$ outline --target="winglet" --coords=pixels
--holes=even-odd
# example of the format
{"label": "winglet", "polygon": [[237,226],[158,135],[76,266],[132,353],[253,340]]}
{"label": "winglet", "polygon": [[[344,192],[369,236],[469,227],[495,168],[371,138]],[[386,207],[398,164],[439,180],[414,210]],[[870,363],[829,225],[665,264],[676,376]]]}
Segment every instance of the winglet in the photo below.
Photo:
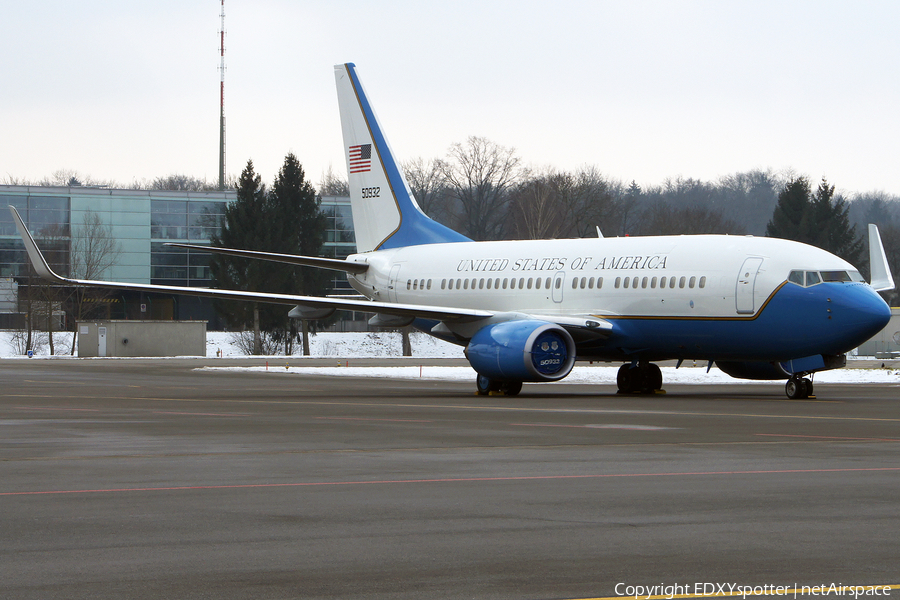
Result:
{"label": "winglet", "polygon": [[22,238],[26,250],[33,267],[37,273],[41,278],[59,283],[67,283],[66,279],[59,276],[52,270],[42,254],[15,207],[10,204],[9,208],[12,214],[18,230]]}
{"label": "winglet", "polygon": [[895,285],[878,230],[877,225],[868,224],[869,244],[870,272],[871,286],[877,291],[887,291],[895,289]]}

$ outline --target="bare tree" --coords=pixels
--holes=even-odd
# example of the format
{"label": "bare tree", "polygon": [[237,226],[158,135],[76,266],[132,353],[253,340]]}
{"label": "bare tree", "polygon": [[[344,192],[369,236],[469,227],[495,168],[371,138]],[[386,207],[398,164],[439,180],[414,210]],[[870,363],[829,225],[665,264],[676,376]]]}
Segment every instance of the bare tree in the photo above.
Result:
{"label": "bare tree", "polygon": [[663,202],[656,202],[643,211],[641,220],[642,224],[640,234],[645,235],[711,234],[739,234],[743,232],[743,228],[733,221],[727,218],[719,211],[700,206],[691,206],[675,207]]}
{"label": "bare tree", "polygon": [[7,173],[0,182],[4,185],[16,186],[20,186],[29,185],[28,181],[20,177]]}
{"label": "bare tree", "polygon": [[771,217],[777,203],[779,192],[788,181],[770,170],[756,170],[736,173],[720,178],[718,184],[720,193],[718,209],[736,222],[742,224],[747,234],[764,235],[768,221]]}
{"label": "bare tree", "polygon": [[566,220],[570,223],[571,228],[567,235],[578,237],[595,237],[597,227],[608,234],[613,234],[621,228],[628,207],[622,184],[605,178],[595,166],[585,166],[574,174],[574,185],[565,197]]}
{"label": "bare tree", "polygon": [[550,168],[544,172],[526,179],[511,192],[509,218],[516,237],[532,239],[571,237],[593,237],[598,226],[604,231],[617,232],[622,219],[624,200],[621,184],[607,181],[595,167],[585,167],[574,173],[559,173]]}
{"label": "bare tree", "polygon": [[[89,209],[84,213],[81,225],[75,228],[72,234],[70,263],[72,278],[100,280],[106,271],[118,262],[122,251],[121,245],[114,237],[111,226],[105,224],[99,214]],[[86,288],[76,288],[73,299],[76,324],[85,318],[88,301],[98,301],[109,295],[109,291],[96,288],[90,290],[90,296]],[[73,337],[71,353],[74,354],[78,333],[77,326]]]}
{"label": "bare tree", "polygon": [[571,224],[567,222],[564,208],[566,197],[574,186],[574,178],[568,173],[557,173],[550,168],[544,173],[529,178],[518,185],[510,192],[509,215],[513,236],[518,239],[542,239],[563,237]]}
{"label": "bare tree", "polygon": [[348,181],[335,174],[330,164],[328,169],[322,176],[322,178],[318,185],[318,196],[327,196],[348,197],[350,194]]}
{"label": "bare tree", "polygon": [[440,159],[433,159],[426,161],[420,157],[402,163],[401,165],[413,196],[420,207],[429,217],[448,226],[452,225],[454,211],[452,205],[453,197],[443,170],[444,165]]}
{"label": "bare tree", "polygon": [[[18,289],[19,310],[25,313],[25,331],[22,337],[24,351],[37,350],[37,338],[35,330],[46,330],[47,334],[45,338],[49,343],[50,354],[55,354],[53,333],[55,326],[54,313],[61,307],[67,296],[69,290],[55,284],[49,283],[38,277],[33,267],[28,263],[25,274],[24,283],[20,282]],[[64,275],[68,274],[69,264],[69,224],[53,223],[42,227],[35,233],[41,241],[44,256],[53,270]]]}
{"label": "bare tree", "polygon": [[172,174],[167,176],[155,178],[149,185],[149,189],[157,190],[180,191],[219,191],[218,182],[214,183],[201,179],[183,174]]}
{"label": "bare tree", "polygon": [[81,186],[104,187],[115,187],[116,185],[114,181],[97,179],[89,175],[83,175],[73,169],[58,169],[52,173],[49,177],[45,177],[37,182],[29,183],[25,183],[41,186],[58,186],[77,187]]}
{"label": "bare tree", "polygon": [[441,170],[462,208],[461,228],[463,233],[476,240],[499,239],[503,237],[510,188],[523,176],[521,162],[514,149],[501,146],[482,137],[470,136],[465,144],[457,143],[450,147],[447,161],[441,163]]}

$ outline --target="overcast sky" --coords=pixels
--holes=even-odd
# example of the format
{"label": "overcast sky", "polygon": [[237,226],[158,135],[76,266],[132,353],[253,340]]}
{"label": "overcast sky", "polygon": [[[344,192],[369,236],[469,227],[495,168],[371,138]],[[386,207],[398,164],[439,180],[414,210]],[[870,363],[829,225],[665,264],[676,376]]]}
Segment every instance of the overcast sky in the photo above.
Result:
{"label": "overcast sky", "polygon": [[[250,158],[265,181],[272,181],[287,152],[294,151],[315,184],[329,166],[346,178],[332,65],[354,61],[396,155],[401,159],[444,157],[449,146],[474,134],[515,149],[527,165],[572,170],[590,164],[612,178],[647,186],[678,176],[708,180],[754,168],[791,169],[816,181],[823,176],[846,192],[882,190],[900,196],[900,2],[812,1],[471,1],[225,0],[227,172],[237,176]],[[219,81],[218,58],[219,0],[100,1],[0,0],[4,31],[0,41],[0,177],[39,179],[61,168],[122,183],[176,173],[216,180],[218,175]]]}

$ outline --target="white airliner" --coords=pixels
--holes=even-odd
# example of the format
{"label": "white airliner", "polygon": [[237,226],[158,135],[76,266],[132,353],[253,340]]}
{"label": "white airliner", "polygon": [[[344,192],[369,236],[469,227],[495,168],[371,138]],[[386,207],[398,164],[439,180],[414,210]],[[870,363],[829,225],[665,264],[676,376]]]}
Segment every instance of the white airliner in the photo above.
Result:
{"label": "white airliner", "polygon": [[409,325],[464,347],[466,357],[477,373],[477,392],[518,394],[524,382],[552,382],[566,378],[577,360],[622,362],[617,378],[620,392],[654,392],[663,386],[658,360],[702,360],[739,379],[785,379],[789,398],[806,398],[813,392],[809,374],[845,365],[845,354],[880,331],[890,319],[890,309],[876,292],[895,287],[876,226],[869,225],[872,284],[866,283],[853,265],[823,250],[792,241],[748,236],[702,235],[475,242],[427,217],[420,209],[389,146],[353,64],[336,65],[335,72],[358,253],[341,260],[172,244],[242,256],[345,271],[351,284],[365,299],[327,298],[70,279],[53,274],[14,208],[13,213],[32,263],[41,276],[62,284],[185,294],[296,305],[290,316],[317,320],[339,310],[372,312],[372,325],[395,327]]}

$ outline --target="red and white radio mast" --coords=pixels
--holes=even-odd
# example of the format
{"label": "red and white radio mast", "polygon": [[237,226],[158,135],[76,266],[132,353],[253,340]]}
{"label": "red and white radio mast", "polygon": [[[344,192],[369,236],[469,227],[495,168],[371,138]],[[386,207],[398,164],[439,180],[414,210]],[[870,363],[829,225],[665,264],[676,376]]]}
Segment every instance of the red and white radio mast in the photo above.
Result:
{"label": "red and white radio mast", "polygon": [[224,0],[221,0],[221,7],[220,52],[220,133],[219,156],[219,190],[225,190],[225,124],[224,101],[224,87],[225,69],[224,52],[225,54],[224,43],[225,29],[224,22],[225,18],[224,5]]}

